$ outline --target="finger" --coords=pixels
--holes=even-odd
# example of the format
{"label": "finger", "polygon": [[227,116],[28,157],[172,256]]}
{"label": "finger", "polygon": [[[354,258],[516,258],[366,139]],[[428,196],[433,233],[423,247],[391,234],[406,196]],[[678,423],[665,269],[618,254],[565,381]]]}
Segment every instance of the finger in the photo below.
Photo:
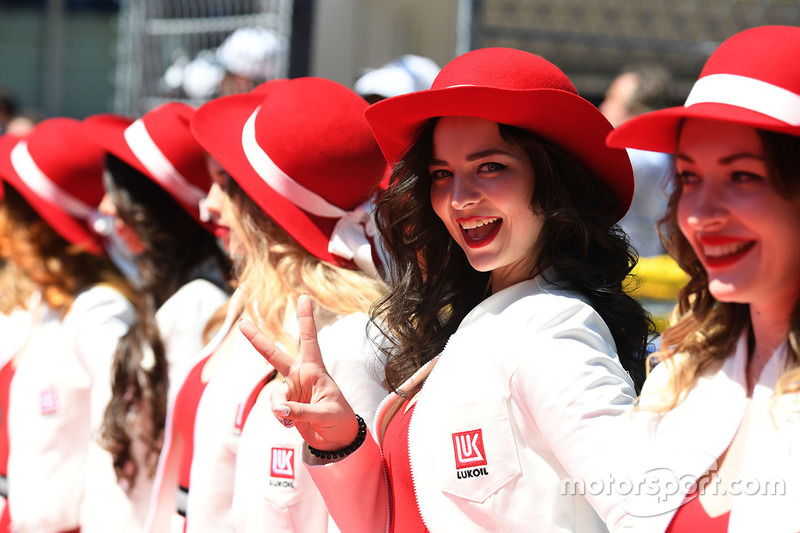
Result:
{"label": "finger", "polygon": [[296,361],[278,348],[264,335],[259,330],[252,322],[246,319],[239,320],[239,329],[252,345],[277,371],[284,375],[288,375],[291,367]]}
{"label": "finger", "polygon": [[301,358],[303,361],[316,363],[323,365],[321,354],[317,338],[317,331],[313,315],[313,309],[311,301],[307,294],[303,294],[298,298],[297,308],[297,312],[299,324],[299,333],[301,348]]}
{"label": "finger", "polygon": [[332,417],[332,410],[328,407],[322,404],[309,404],[290,401],[286,401],[278,404],[273,404],[272,410],[276,417],[294,422],[304,422],[315,425],[322,426],[330,426]]}

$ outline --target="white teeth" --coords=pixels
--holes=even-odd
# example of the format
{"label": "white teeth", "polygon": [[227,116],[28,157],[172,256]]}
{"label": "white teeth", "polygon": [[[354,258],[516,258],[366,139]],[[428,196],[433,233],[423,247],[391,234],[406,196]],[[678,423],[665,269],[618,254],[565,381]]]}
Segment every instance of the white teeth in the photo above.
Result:
{"label": "white teeth", "polygon": [[494,222],[500,219],[498,217],[491,218],[483,219],[478,219],[467,221],[461,222],[461,226],[464,230],[468,230],[475,229]]}
{"label": "white teeth", "polygon": [[703,246],[704,253],[707,257],[716,258],[734,254],[744,249],[750,245],[746,242],[742,242],[738,243],[734,243],[719,245],[709,245]]}

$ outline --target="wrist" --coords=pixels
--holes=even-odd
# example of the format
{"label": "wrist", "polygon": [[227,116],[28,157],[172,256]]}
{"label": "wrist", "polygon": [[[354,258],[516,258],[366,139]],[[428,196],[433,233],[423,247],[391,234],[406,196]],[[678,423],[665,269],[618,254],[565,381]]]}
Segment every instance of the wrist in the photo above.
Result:
{"label": "wrist", "polygon": [[330,450],[321,450],[308,445],[308,451],[314,456],[321,459],[336,459],[345,457],[349,455],[359,448],[363,443],[366,437],[367,431],[366,423],[360,415],[356,414],[355,415],[357,422],[357,433],[355,439],[348,445],[338,449]]}

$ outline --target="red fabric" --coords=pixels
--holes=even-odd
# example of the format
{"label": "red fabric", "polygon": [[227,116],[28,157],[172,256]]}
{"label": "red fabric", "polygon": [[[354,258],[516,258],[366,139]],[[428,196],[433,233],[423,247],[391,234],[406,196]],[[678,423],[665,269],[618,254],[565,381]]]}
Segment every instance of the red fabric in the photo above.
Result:
{"label": "red fabric", "polygon": [[11,381],[15,370],[10,359],[0,370],[0,474],[4,476],[7,474],[7,466],[9,454],[9,447],[8,426],[7,422],[9,403],[9,393]]}
{"label": "red fabric", "polygon": [[277,371],[274,371],[266,376],[254,387],[244,405],[243,404],[237,417],[236,426],[239,431],[241,431],[260,393],[266,385],[268,383],[277,376]]}
{"label": "red fabric", "polygon": [[210,355],[195,365],[187,376],[176,397],[173,417],[175,434],[180,437],[183,445],[181,452],[178,481],[181,486],[188,489],[190,479],[190,470],[193,452],[193,438],[196,412],[201,396],[206,384],[201,381],[202,371]]}
{"label": "red fabric", "polygon": [[0,515],[0,533],[11,533],[11,522],[10,513],[7,500],[3,509],[2,515]]}
{"label": "red fabric", "polygon": [[695,497],[689,501],[684,503],[677,511],[665,533],[723,533],[728,531],[728,526],[730,511],[718,516],[713,518],[708,515],[700,502],[699,497]]}
{"label": "red fabric", "polygon": [[408,404],[408,400],[388,424],[383,441],[384,445],[383,451],[387,467],[392,495],[392,507],[391,533],[400,532],[427,532],[419,511],[414,490],[408,448],[408,436],[409,426],[414,406],[405,411]]}

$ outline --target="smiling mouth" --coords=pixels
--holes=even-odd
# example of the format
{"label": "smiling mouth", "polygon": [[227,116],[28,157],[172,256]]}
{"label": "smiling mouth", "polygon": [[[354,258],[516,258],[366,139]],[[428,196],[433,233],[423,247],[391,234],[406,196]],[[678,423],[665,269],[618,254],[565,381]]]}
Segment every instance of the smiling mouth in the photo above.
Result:
{"label": "smiling mouth", "polygon": [[755,245],[755,241],[739,241],[716,244],[704,244],[702,248],[707,266],[712,267],[717,267],[726,266],[737,261],[747,254]]}
{"label": "smiling mouth", "polygon": [[482,247],[489,244],[494,238],[503,222],[502,218],[496,217],[490,217],[488,218],[472,218],[458,221],[467,246],[474,248]]}

